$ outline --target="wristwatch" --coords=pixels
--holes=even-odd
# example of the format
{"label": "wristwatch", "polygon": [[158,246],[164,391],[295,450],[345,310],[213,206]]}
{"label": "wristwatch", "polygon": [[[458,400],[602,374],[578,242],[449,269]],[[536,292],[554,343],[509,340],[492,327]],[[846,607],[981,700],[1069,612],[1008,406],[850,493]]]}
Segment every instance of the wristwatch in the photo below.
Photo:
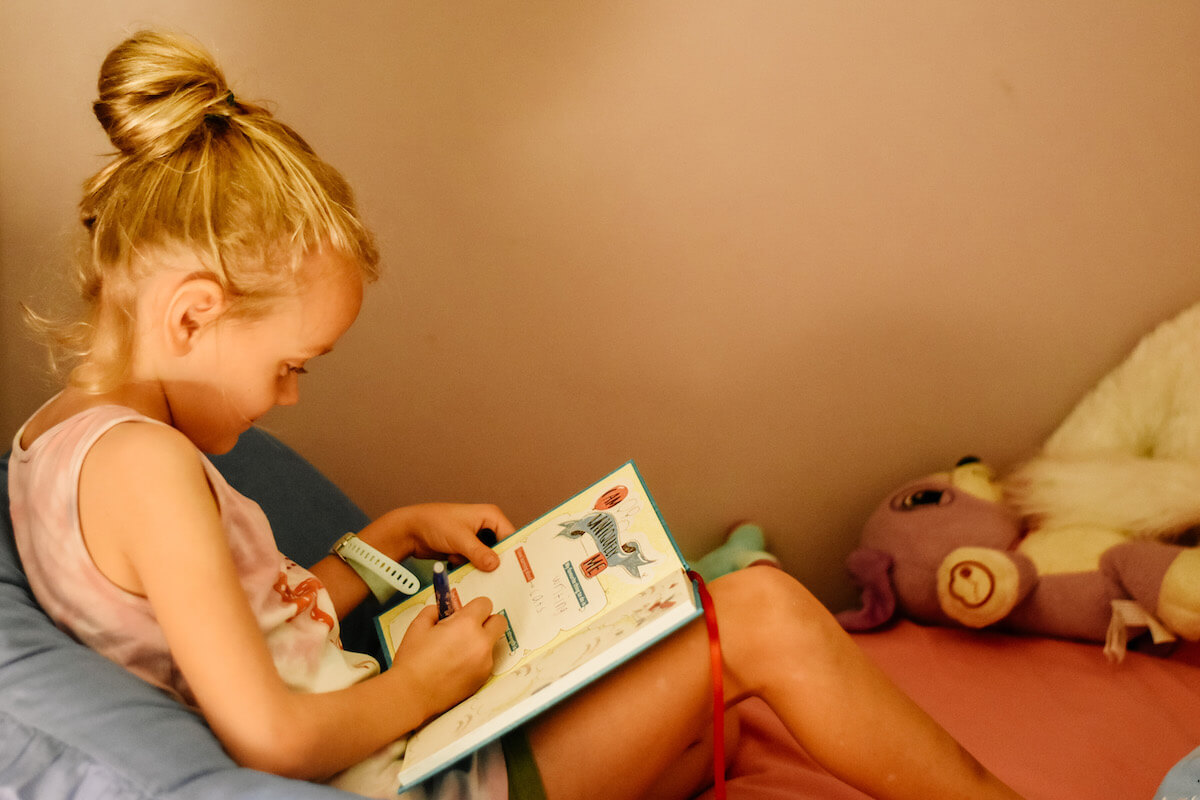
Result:
{"label": "wristwatch", "polygon": [[355,571],[368,587],[379,603],[385,602],[398,591],[410,595],[415,593],[420,587],[420,581],[411,571],[360,539],[355,532],[344,534],[331,548],[331,553],[339,557]]}

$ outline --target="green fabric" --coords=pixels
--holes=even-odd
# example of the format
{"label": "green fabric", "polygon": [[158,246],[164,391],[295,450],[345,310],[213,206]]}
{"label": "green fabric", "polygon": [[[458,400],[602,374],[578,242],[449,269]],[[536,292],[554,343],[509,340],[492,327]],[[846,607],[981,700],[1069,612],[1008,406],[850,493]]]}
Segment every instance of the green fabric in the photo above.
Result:
{"label": "green fabric", "polygon": [[729,533],[725,542],[719,547],[699,559],[692,560],[690,566],[706,581],[710,582],[721,576],[760,562],[778,563],[778,559],[766,550],[765,537],[762,528],[755,524],[747,522],[741,524]]}
{"label": "green fabric", "polygon": [[501,742],[507,769],[509,800],[547,800],[546,792],[527,736],[524,728],[519,728],[502,737]]}

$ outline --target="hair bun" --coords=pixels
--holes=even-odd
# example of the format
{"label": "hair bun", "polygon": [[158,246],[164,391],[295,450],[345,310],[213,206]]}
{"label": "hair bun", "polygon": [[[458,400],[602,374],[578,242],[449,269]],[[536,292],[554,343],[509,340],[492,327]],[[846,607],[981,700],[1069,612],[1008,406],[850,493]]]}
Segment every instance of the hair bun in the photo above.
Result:
{"label": "hair bun", "polygon": [[176,151],[210,116],[229,117],[239,109],[221,71],[207,50],[193,40],[181,35],[155,31],[142,31],[125,40],[111,51],[102,63],[98,84],[99,98],[93,103],[93,110],[112,143],[123,153],[133,157],[154,159]]}

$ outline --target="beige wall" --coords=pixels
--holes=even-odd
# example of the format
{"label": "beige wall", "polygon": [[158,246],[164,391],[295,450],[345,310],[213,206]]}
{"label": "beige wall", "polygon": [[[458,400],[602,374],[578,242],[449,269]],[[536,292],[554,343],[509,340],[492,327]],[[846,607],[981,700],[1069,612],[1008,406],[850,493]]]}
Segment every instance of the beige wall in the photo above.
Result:
{"label": "beige wall", "polygon": [[1028,453],[1145,329],[1200,297],[1200,4],[1124,2],[691,3],[431,2],[110,2],[83,4],[4,0],[0,17],[0,435],[7,437],[47,394],[37,350],[23,339],[14,308],[65,264],[78,185],[108,148],[88,109],[100,58],[127,31],[149,22],[187,29],[215,49],[240,95],[267,98],[352,180],[381,238],[388,269],[348,339],[306,378],[304,403],[274,416],[271,425],[373,512],[422,498],[495,499],[520,523],[628,458],[636,458],[686,551],[698,553],[741,517],[761,519],[788,567],[833,606],[851,598],[841,565],[868,510],[893,485],[974,452],[1004,467]]}

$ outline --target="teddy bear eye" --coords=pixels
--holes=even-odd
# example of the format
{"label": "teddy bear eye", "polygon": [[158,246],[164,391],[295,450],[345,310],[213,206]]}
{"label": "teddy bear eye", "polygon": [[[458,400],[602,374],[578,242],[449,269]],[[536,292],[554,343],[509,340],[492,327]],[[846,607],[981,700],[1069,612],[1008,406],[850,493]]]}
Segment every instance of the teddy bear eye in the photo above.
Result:
{"label": "teddy bear eye", "polygon": [[948,492],[936,489],[921,489],[913,492],[905,496],[900,504],[900,508],[904,510],[909,510],[920,507],[938,505],[949,501]]}

